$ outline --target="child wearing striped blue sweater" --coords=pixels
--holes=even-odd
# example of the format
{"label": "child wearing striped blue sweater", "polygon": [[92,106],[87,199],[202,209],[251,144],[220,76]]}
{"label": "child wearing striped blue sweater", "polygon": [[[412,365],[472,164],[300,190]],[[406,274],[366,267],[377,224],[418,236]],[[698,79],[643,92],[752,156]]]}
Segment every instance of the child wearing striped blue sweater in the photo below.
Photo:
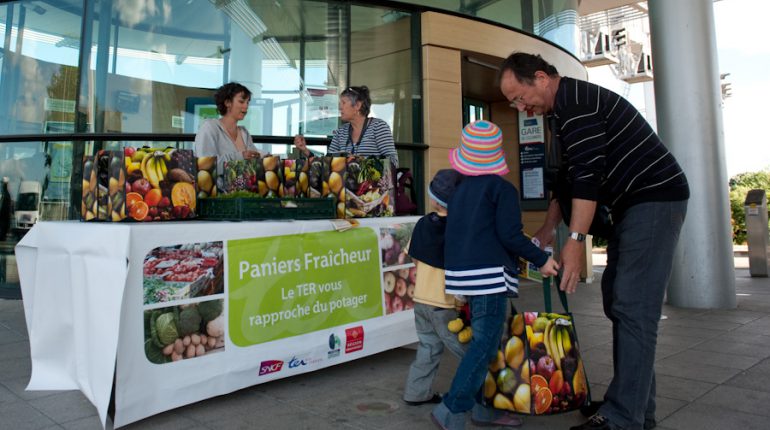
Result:
{"label": "child wearing striped blue sweater", "polygon": [[450,151],[450,165],[465,176],[449,202],[452,207],[447,219],[444,256],[446,293],[465,296],[470,304],[473,338],[457,370],[449,392],[432,412],[432,419],[441,429],[464,429],[466,411],[472,410],[471,419],[477,425],[490,425],[513,427],[521,425],[521,419],[506,412],[485,407],[478,403],[488,364],[496,355],[504,327],[509,298],[518,296],[517,261],[520,256],[535,264],[544,276],[556,275],[558,264],[524,235],[517,188],[502,177],[508,170],[502,147],[502,133],[496,125],[487,121],[478,121],[463,128],[460,147]]}

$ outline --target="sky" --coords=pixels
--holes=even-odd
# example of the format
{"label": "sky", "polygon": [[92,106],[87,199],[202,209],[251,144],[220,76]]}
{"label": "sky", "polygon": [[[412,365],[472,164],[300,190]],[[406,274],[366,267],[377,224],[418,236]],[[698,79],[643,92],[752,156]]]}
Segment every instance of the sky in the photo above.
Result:
{"label": "sky", "polygon": [[767,125],[770,120],[770,48],[767,35],[768,30],[767,19],[770,14],[770,0],[723,0],[714,3],[714,13],[720,73],[731,73],[725,80],[731,84],[732,96],[725,100],[723,110],[724,140],[728,178],[744,172],[753,172],[770,169],[770,133],[767,133]]}

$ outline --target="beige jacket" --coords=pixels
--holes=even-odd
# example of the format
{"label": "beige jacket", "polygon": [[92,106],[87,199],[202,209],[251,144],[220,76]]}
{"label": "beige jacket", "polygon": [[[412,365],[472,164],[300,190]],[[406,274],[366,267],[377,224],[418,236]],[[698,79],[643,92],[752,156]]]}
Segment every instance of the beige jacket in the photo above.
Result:
{"label": "beige jacket", "polygon": [[416,282],[413,301],[424,304],[444,308],[455,308],[455,303],[454,295],[445,294],[445,285],[444,270],[429,265],[415,260],[416,270]]}

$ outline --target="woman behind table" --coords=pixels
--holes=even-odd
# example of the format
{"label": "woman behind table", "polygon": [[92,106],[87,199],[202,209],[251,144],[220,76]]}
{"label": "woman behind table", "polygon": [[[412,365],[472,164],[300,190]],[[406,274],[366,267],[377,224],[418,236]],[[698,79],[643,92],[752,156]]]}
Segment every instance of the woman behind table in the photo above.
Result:
{"label": "woman behind table", "polygon": [[[335,131],[327,152],[331,154],[338,153],[346,153],[354,155],[388,157],[394,166],[398,167],[398,158],[391,130],[386,122],[380,119],[368,117],[371,106],[371,100],[369,90],[366,86],[349,87],[342,92],[339,98],[339,108],[341,120],[347,123]],[[304,157],[310,157],[311,153],[307,146],[306,141],[302,135],[298,135],[293,138],[296,147]]]}
{"label": "woman behind table", "polygon": [[219,173],[218,186],[221,186],[221,176],[224,170],[224,162],[236,160],[253,159],[262,155],[257,149],[252,140],[251,136],[245,127],[237,125],[238,121],[242,120],[247,113],[251,95],[250,90],[241,84],[232,82],[219,87],[215,92],[214,97],[218,112],[222,115],[220,119],[209,119],[204,121],[197,132],[194,144],[194,149],[196,156],[217,156],[217,169]]}

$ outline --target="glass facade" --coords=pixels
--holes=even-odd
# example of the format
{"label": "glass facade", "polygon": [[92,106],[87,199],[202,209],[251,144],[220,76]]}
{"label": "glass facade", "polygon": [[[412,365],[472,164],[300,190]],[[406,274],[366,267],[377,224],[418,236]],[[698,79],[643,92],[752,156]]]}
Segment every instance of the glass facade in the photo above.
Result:
{"label": "glass facade", "polygon": [[217,115],[212,95],[217,87],[229,81],[241,82],[253,92],[248,115],[242,122],[261,149],[278,154],[289,154],[293,135],[303,132],[315,149],[323,152],[334,130],[339,126],[338,94],[349,85],[368,85],[372,92],[372,115],[389,122],[404,162],[418,162],[408,146],[421,141],[421,135],[415,132],[413,101],[420,97],[419,50],[411,31],[416,14],[373,6],[358,6],[342,1],[260,0],[202,1],[173,0],[140,2],[123,0],[27,0],[0,4],[0,29],[4,35],[0,63],[0,176],[7,176],[14,202],[22,180],[41,183],[43,203],[56,202],[66,210],[44,212],[43,219],[70,218],[66,207],[77,188],[78,160],[97,149],[144,145],[189,147],[202,120]]}
{"label": "glass facade", "polygon": [[339,127],[338,94],[349,85],[368,85],[372,98],[372,115],[384,119],[392,128],[402,166],[412,168],[421,179],[422,153],[422,90],[419,12],[424,6],[494,21],[554,40],[566,47],[571,30],[569,16],[575,12],[578,0],[469,2],[460,0],[387,1],[388,8],[372,2],[320,0],[239,0],[217,1],[162,0],[25,0],[0,3],[0,30],[3,36],[0,57],[0,176],[8,177],[11,196],[17,202],[22,182],[39,182],[41,189],[41,219],[76,218],[76,211],[69,207],[80,191],[78,177],[82,156],[101,148],[115,149],[124,146],[173,146],[190,148],[202,119],[217,116],[212,97],[216,87],[234,80],[247,86],[253,93],[248,116],[242,121],[262,149],[282,156],[292,152],[292,137],[299,132],[307,136],[312,149],[323,152],[334,130]]}

